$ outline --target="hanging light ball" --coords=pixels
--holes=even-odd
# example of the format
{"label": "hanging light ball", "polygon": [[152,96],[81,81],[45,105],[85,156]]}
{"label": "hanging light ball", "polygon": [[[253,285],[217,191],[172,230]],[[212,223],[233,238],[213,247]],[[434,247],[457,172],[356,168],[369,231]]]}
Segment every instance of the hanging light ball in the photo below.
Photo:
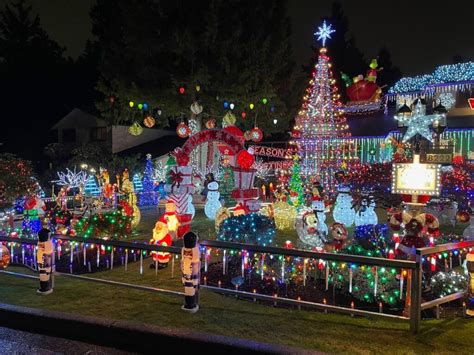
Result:
{"label": "hanging light ball", "polygon": [[162,110],[158,108],[156,111],[157,115],[160,116],[161,116],[162,112]]}
{"label": "hanging light ball", "polygon": [[229,107],[230,107],[231,110],[233,110],[235,106],[234,103],[230,103]]}
{"label": "hanging light ball", "polygon": [[223,104],[224,109],[228,109],[229,107],[229,102],[228,101],[224,101]]}
{"label": "hanging light ball", "polygon": [[181,138],[186,138],[190,136],[191,131],[188,125],[183,122],[182,122],[177,126],[176,131],[177,135]]}
{"label": "hanging light ball", "polygon": [[196,92],[200,92],[201,88],[199,84],[195,86]]}
{"label": "hanging light ball", "polygon": [[147,103],[143,103],[143,108],[144,110],[148,110],[148,106],[149,107]]}
{"label": "hanging light ball", "polygon": [[216,126],[216,120],[213,118],[211,118],[206,121],[205,125],[207,129],[214,129]]}
{"label": "hanging light ball", "polygon": [[132,101],[130,101],[129,104],[130,107],[134,107],[134,102]]}
{"label": "hanging light ball", "polygon": [[142,110],[143,106],[143,104],[141,103],[138,104],[138,109],[141,110]]}
{"label": "hanging light ball", "polygon": [[142,134],[143,133],[143,129],[141,125],[137,122],[134,122],[130,127],[129,125],[128,132],[133,136],[138,136]]}
{"label": "hanging light ball", "polygon": [[155,123],[155,119],[151,116],[147,116],[146,118],[145,116],[143,123],[146,127],[150,128],[154,126],[156,122]]}
{"label": "hanging light ball", "polygon": [[279,122],[278,121],[275,117],[273,120],[273,124],[275,125]]}
{"label": "hanging light ball", "polygon": [[263,138],[263,134],[262,130],[257,127],[256,127],[250,131],[251,136],[251,140],[256,143],[261,141]]}
{"label": "hanging light ball", "polygon": [[237,155],[236,160],[238,165],[242,168],[246,169],[250,169],[253,164],[255,160],[255,159],[254,155],[250,154],[247,150],[244,149],[237,153]]}
{"label": "hanging light ball", "polygon": [[203,112],[203,106],[201,105],[196,101],[191,104],[190,109],[193,114],[198,115]]}
{"label": "hanging light ball", "polygon": [[179,93],[182,94],[186,93],[185,92],[185,89],[182,85],[179,89]]}
{"label": "hanging light ball", "polygon": [[267,98],[263,98],[262,101],[263,104],[267,104],[268,101]]}
{"label": "hanging light ball", "polygon": [[115,98],[112,94],[109,98],[109,101],[112,105],[115,101]]}
{"label": "hanging light ball", "polygon": [[242,119],[245,119],[247,114],[245,113],[247,112],[242,112],[241,115]]}
{"label": "hanging light ball", "polygon": [[223,118],[223,126],[225,127],[229,126],[234,125],[236,121],[236,117],[232,114],[229,110]]}
{"label": "hanging light ball", "polygon": [[275,106],[271,106],[270,109],[271,112],[275,112]]}
{"label": "hanging light ball", "polygon": [[255,107],[253,103],[252,102],[249,106],[249,107],[252,111],[254,108]]}

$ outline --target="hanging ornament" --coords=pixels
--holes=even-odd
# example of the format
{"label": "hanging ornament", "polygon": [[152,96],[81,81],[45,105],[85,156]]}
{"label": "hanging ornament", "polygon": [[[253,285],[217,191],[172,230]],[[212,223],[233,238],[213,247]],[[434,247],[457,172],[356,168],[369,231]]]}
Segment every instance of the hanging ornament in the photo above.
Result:
{"label": "hanging ornament", "polygon": [[130,100],[129,105],[131,108],[134,107],[134,103],[135,102],[131,101]]}
{"label": "hanging ornament", "polygon": [[195,86],[196,92],[199,92],[201,89],[200,85],[197,85]]}
{"label": "hanging ornament", "polygon": [[254,155],[250,154],[247,150],[244,149],[237,153],[237,164],[242,168],[246,169],[250,169],[254,162],[255,162],[255,158]]}
{"label": "hanging ornament", "polygon": [[202,113],[203,109],[202,105],[200,105],[196,100],[190,107],[192,113],[196,115],[200,115],[198,114]]}
{"label": "hanging ornament", "polygon": [[249,107],[252,111],[254,109],[254,105],[252,102],[249,106]]}
{"label": "hanging ornament", "polygon": [[247,114],[245,113],[247,112],[242,112],[241,115],[242,119],[245,119]]}
{"label": "hanging ornament", "polygon": [[256,127],[250,131],[251,139],[252,141],[256,143],[261,141],[263,138],[263,134],[262,130],[257,127]]}
{"label": "hanging ornament", "polygon": [[179,89],[179,92],[180,94],[184,94],[185,90],[185,89],[182,85]]}
{"label": "hanging ornament", "polygon": [[147,116],[146,118],[145,116],[143,123],[146,127],[150,128],[154,126],[155,124],[155,119],[151,116]]}
{"label": "hanging ornament", "polygon": [[245,131],[244,134],[244,138],[246,141],[250,141],[252,139],[251,132],[252,131]]}
{"label": "hanging ornament", "polygon": [[115,97],[114,96],[110,96],[109,98],[109,102],[112,104],[114,104],[115,100]]}
{"label": "hanging ornament", "polygon": [[182,122],[177,126],[176,131],[177,135],[181,138],[186,138],[190,135],[191,131],[187,124],[186,124],[183,122]]}
{"label": "hanging ornament", "polygon": [[207,129],[214,129],[216,126],[216,120],[213,118],[211,118],[206,121],[205,125]]}
{"label": "hanging ornament", "polygon": [[128,130],[129,134],[130,134],[134,136],[140,136],[138,135],[142,134],[143,130],[142,126],[137,122],[135,122],[130,126],[129,126]]}
{"label": "hanging ornament", "polygon": [[228,126],[234,125],[236,121],[236,117],[231,113],[233,112],[228,111],[223,118],[223,126],[224,128]]}

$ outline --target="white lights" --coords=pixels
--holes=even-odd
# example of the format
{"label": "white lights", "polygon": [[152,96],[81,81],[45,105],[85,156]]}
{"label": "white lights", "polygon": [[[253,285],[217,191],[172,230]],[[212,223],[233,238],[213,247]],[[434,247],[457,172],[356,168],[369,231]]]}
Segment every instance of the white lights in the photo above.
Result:
{"label": "white lights", "polygon": [[413,163],[409,164],[394,164],[392,172],[392,193],[399,194],[426,195],[439,195],[440,191],[440,184],[441,172],[440,165],[434,164],[419,164],[419,155],[414,155]]}

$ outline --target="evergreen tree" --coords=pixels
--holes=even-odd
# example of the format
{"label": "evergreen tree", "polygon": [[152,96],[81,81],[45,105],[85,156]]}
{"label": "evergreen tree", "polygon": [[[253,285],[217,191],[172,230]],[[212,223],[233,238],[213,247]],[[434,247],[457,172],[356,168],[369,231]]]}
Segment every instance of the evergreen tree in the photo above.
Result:
{"label": "evergreen tree", "polygon": [[[303,102],[302,107],[297,117],[293,132],[294,139],[291,143],[297,146],[297,150],[302,160],[302,173],[306,176],[324,172],[325,176],[324,183],[328,185],[331,172],[326,170],[340,167],[345,154],[350,152],[335,139],[337,138],[349,136],[348,127],[345,116],[340,109],[341,102],[339,100],[338,89],[333,80],[331,66],[331,60],[327,54],[327,50],[324,46],[319,52],[318,61],[314,67],[313,76]],[[324,163],[327,169],[322,169]],[[325,21],[323,27],[327,25]]]}
{"label": "evergreen tree", "polygon": [[300,165],[298,156],[294,156],[292,168],[292,173],[289,184],[290,190],[290,201],[293,205],[297,207],[303,205],[304,197],[304,192],[303,183],[301,177]]}
{"label": "evergreen tree", "polygon": [[387,89],[393,86],[402,76],[400,69],[392,64],[391,56],[390,52],[387,47],[383,46],[379,51],[377,57],[379,68],[384,68],[378,73],[377,80],[380,86],[384,86],[385,85]]}
{"label": "evergreen tree", "polygon": [[143,176],[143,190],[140,196],[140,205],[144,205],[147,206],[156,204],[156,198],[154,189],[153,174],[153,167],[151,159],[151,154],[147,154],[146,161],[146,165]]}
{"label": "evergreen tree", "polygon": [[219,189],[222,197],[227,205],[229,205],[230,200],[232,191],[235,189],[234,178],[234,173],[231,166],[226,166],[224,167],[223,168],[223,173],[222,180],[220,183]]}
{"label": "evergreen tree", "polygon": [[[159,107],[162,115],[154,115],[158,125],[165,126],[170,118],[180,118],[194,100],[200,100],[206,113],[219,116],[224,114],[223,100],[234,103],[237,117],[243,111],[247,112],[247,118],[238,122],[242,129],[252,128],[255,121],[266,133],[286,128],[282,117],[287,117],[291,89],[292,53],[290,42],[291,31],[285,0],[263,1],[214,0],[207,2],[189,2],[181,0],[157,4],[151,0],[142,1],[138,4],[130,0],[99,0],[92,11],[93,29],[101,48],[100,76],[98,89],[104,97],[97,105],[103,116],[113,123],[141,121],[144,115],[156,113]],[[148,113],[129,106],[130,101],[148,103]],[[278,125],[274,125],[272,118],[278,114]],[[178,90],[181,86],[185,89],[182,95]],[[251,102],[256,106],[252,111],[249,107]]]}
{"label": "evergreen tree", "polygon": [[[47,145],[51,126],[72,108],[67,105],[70,95],[70,89],[72,85],[69,75],[73,63],[63,57],[64,49],[49,37],[41,25],[38,15],[33,13],[32,8],[23,0],[16,0],[0,8],[0,75],[2,82],[0,89],[0,96],[5,103],[2,107],[4,117],[15,117],[9,121],[10,130],[1,130],[0,139],[7,151],[16,151],[22,155],[38,159],[42,153],[42,148]],[[21,131],[20,135],[10,133],[15,131]],[[34,145],[40,149],[30,149]],[[29,122],[26,130],[25,121]]]}

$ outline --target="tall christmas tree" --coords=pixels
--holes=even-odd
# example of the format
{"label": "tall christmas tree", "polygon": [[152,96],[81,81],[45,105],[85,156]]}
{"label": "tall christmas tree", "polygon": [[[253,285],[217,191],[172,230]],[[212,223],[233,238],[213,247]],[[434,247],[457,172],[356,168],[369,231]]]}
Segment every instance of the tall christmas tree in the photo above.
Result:
{"label": "tall christmas tree", "polygon": [[292,175],[289,183],[290,191],[290,199],[289,197],[290,203],[294,206],[302,206],[303,202],[304,193],[303,184],[301,177],[300,165],[298,155],[295,155],[293,159],[292,171]]}
{"label": "tall christmas tree", "polygon": [[99,196],[100,194],[100,190],[95,176],[93,175],[89,175],[84,186],[84,193],[89,195],[92,196]]}
{"label": "tall christmas tree", "polygon": [[140,196],[140,205],[144,205],[147,206],[156,204],[156,198],[154,189],[153,174],[153,165],[151,159],[151,154],[147,154],[146,159],[146,165],[143,176],[143,190]]}
{"label": "tall christmas tree", "polygon": [[[339,139],[350,136],[346,119],[341,109],[342,105],[339,100],[340,96],[331,71],[331,63],[325,47],[326,40],[330,38],[334,30],[324,22],[315,34],[322,43],[323,47],[319,51],[318,61],[315,65],[307,92],[303,99],[302,107],[298,114],[292,134],[293,138],[291,143],[295,145],[298,153],[301,158],[301,173],[306,176],[319,174],[324,183],[328,183],[328,176],[341,166],[350,153],[347,141]],[[321,174],[324,170],[325,174]]]}

